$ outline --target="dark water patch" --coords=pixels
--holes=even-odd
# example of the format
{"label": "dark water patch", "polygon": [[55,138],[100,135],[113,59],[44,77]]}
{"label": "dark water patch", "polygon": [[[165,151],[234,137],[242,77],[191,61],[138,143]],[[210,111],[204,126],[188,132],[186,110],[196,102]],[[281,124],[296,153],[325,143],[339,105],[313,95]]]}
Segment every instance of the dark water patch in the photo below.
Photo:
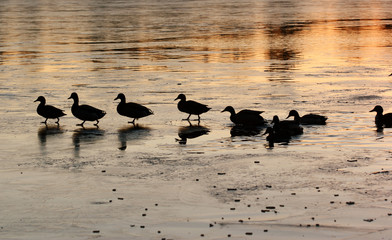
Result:
{"label": "dark water patch", "polygon": [[382,99],[382,97],[375,95],[359,95],[361,96],[356,96],[352,97],[353,100],[364,101],[372,100],[377,99]]}

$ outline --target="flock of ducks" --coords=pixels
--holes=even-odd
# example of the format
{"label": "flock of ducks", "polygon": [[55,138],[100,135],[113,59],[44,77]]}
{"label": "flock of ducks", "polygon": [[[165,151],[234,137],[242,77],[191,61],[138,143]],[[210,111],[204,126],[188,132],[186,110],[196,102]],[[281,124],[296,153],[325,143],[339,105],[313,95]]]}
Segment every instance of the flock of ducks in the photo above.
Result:
{"label": "flock of ducks", "polygon": [[[291,110],[286,119],[293,117],[293,120],[286,120],[280,121],[279,116],[274,116],[271,122],[272,126],[268,127],[263,135],[268,135],[266,139],[271,147],[278,142],[288,142],[291,137],[303,133],[303,129],[300,125],[325,125],[327,117],[315,114],[307,114],[301,117],[296,110]],[[250,110],[246,109],[236,113],[232,106],[228,106],[221,112],[229,112],[231,121],[237,126],[250,127],[266,126],[267,122],[261,115],[263,111]],[[89,105],[79,105],[79,98],[77,93],[73,92],[68,99],[73,99],[74,102],[71,108],[72,115],[84,122],[76,125],[84,127],[85,121],[96,121],[94,125],[98,127],[99,120],[105,116],[107,112]],[[122,92],[113,100],[120,100],[116,110],[120,115],[134,119],[128,123],[135,124],[135,120],[154,114],[152,110],[140,104],[132,102],[126,102],[126,97]],[[191,115],[197,115],[199,123],[200,121],[200,115],[209,111],[211,108],[204,104],[191,100],[187,100],[185,94],[179,94],[175,100],[180,100],[177,105],[179,111],[189,114],[185,120],[189,121]],[[37,108],[37,113],[46,119],[43,123],[47,124],[48,119],[57,119],[56,123],[59,124],[59,118],[65,115],[64,111],[51,105],[47,105],[45,97],[39,96],[34,102],[40,102]],[[376,112],[375,123],[378,129],[385,127],[392,127],[392,113],[383,114],[383,108],[377,104],[370,112]]]}

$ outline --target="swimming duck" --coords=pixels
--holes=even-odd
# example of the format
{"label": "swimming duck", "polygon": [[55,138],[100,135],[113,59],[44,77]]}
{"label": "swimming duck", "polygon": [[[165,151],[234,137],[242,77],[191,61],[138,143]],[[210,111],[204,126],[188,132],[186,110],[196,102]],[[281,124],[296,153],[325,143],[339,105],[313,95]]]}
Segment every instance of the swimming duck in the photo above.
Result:
{"label": "swimming duck", "polygon": [[79,105],[79,99],[77,93],[73,92],[69,98],[67,99],[69,99],[73,98],[74,102],[71,108],[72,114],[77,118],[84,121],[80,124],[77,124],[77,126],[83,126],[86,120],[87,121],[96,121],[96,124],[93,124],[98,127],[99,119],[105,116],[106,112],[104,111],[88,105]]}
{"label": "swimming duck", "polygon": [[51,119],[57,119],[56,123],[59,124],[59,117],[66,115],[63,110],[62,110],[50,105],[45,105],[46,103],[46,99],[44,98],[46,97],[40,96],[33,102],[35,102],[39,101],[40,103],[37,108],[37,112],[38,114],[46,119],[43,123],[47,124],[47,120],[50,118]]}
{"label": "swimming duck", "polygon": [[199,103],[195,101],[190,100],[186,101],[186,96],[183,94],[179,94],[177,98],[175,100],[181,99],[180,100],[177,106],[179,111],[184,112],[189,114],[188,118],[186,120],[190,121],[189,120],[190,116],[193,115],[198,115],[198,120],[200,123],[200,114],[204,113],[210,110],[212,108],[210,108],[206,105]]}
{"label": "swimming duck", "polygon": [[283,136],[287,135],[290,136],[298,135],[303,133],[303,129],[299,124],[297,121],[290,121],[288,120],[280,121],[278,116],[274,115],[272,123],[274,124],[273,127],[275,133],[280,135]]}
{"label": "swimming duck", "polygon": [[117,109],[117,111],[120,115],[128,117],[133,118],[133,121],[129,122],[130,123],[135,124],[135,120],[141,118],[148,116],[153,114],[153,112],[148,108],[137,103],[130,102],[126,102],[126,98],[124,94],[123,93],[119,93],[117,97],[114,100],[120,99],[122,101],[118,104]]}
{"label": "swimming duck", "polygon": [[290,140],[291,136],[287,135],[283,135],[275,132],[273,128],[272,127],[268,127],[263,135],[269,134],[268,135],[266,138],[267,142],[269,143],[269,147],[271,148],[274,147],[274,143],[288,143]]}
{"label": "swimming duck", "polygon": [[383,108],[379,105],[375,106],[370,112],[375,112],[377,113],[375,117],[375,123],[377,127],[378,128],[387,127],[392,127],[392,113],[389,113],[383,114]]}
{"label": "swimming duck", "polygon": [[301,117],[300,117],[299,113],[295,110],[291,110],[287,118],[288,118],[292,116],[294,117],[294,121],[295,121],[301,124],[308,125],[325,125],[328,118],[327,117],[315,114],[307,114]]}
{"label": "swimming duck", "polygon": [[258,111],[245,109],[240,111],[241,112],[235,113],[235,109],[231,106],[227,106],[222,112],[226,112],[224,111],[230,112],[230,120],[237,125],[259,126],[266,124],[264,118],[259,115],[265,111]]}

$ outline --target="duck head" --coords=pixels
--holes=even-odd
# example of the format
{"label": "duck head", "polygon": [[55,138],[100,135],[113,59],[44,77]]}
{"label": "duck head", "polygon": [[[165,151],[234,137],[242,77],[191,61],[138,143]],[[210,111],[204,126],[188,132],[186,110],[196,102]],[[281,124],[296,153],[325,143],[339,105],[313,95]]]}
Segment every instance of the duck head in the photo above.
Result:
{"label": "duck head", "polygon": [[46,99],[42,96],[40,96],[33,102],[37,102],[38,101],[44,104],[46,103]]}
{"label": "duck head", "polygon": [[114,100],[120,99],[122,101],[120,102],[125,102],[126,99],[124,94],[123,93],[119,93],[115,99]]}
{"label": "duck head", "polygon": [[181,101],[185,101],[186,100],[186,96],[183,94],[179,94],[178,96],[174,101],[178,100],[179,98]]}
{"label": "duck head", "polygon": [[232,106],[228,106],[223,110],[220,112],[225,112],[226,111],[232,113],[230,114],[235,114],[235,111],[233,107]]}
{"label": "duck head", "polygon": [[73,92],[69,98],[67,99],[71,99],[78,100],[78,96],[76,92]]}
{"label": "duck head", "polygon": [[370,112],[377,112],[377,114],[382,114],[383,113],[383,109],[380,105],[376,105]]}
{"label": "duck head", "polygon": [[296,119],[298,119],[300,117],[298,112],[295,110],[291,110],[289,113],[288,117],[286,119],[292,116]]}
{"label": "duck head", "polygon": [[271,123],[273,123],[278,124],[280,121],[278,116],[276,115],[272,117],[274,118],[273,119]]}

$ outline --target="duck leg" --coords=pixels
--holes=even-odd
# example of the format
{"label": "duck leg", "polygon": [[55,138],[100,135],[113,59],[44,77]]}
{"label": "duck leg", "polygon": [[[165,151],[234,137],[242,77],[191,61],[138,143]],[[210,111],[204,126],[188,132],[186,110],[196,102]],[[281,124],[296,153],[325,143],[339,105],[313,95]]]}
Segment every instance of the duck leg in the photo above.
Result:
{"label": "duck leg", "polygon": [[136,119],[134,117],[133,121],[129,121],[128,123],[133,123],[131,124],[135,125],[135,121]]}
{"label": "duck leg", "polygon": [[59,120],[61,119],[57,118],[57,121],[55,123],[59,125]]}
{"label": "duck leg", "polygon": [[95,125],[94,123],[94,125],[98,127],[99,121],[97,118]]}
{"label": "duck leg", "polygon": [[191,114],[189,114],[189,115],[186,119],[182,119],[185,120],[189,121],[189,120],[191,116]]}
{"label": "duck leg", "polygon": [[84,121],[80,124],[76,124],[76,126],[79,126],[84,127],[84,125],[85,121]]}
{"label": "duck leg", "polygon": [[43,124],[47,125],[47,122],[48,118],[45,118],[47,119],[43,122],[40,123],[45,123]]}

